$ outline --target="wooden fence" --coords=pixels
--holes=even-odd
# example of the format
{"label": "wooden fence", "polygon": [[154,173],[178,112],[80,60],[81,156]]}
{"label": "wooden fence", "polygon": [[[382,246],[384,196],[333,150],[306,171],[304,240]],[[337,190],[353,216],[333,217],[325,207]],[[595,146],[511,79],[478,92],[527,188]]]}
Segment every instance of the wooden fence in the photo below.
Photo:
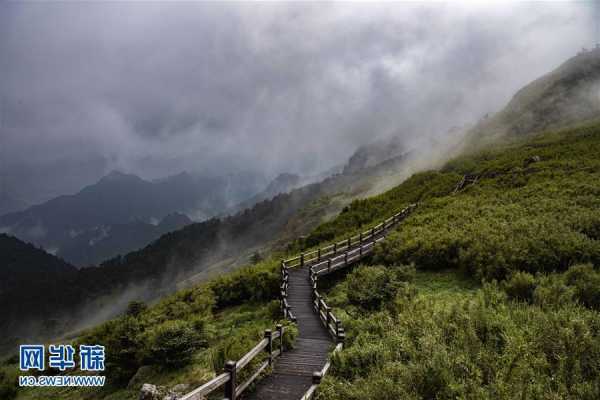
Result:
{"label": "wooden fence", "polygon": [[[413,204],[403,210],[366,231],[350,237],[344,240],[306,253],[302,253],[297,257],[282,261],[281,266],[281,283],[280,287],[281,305],[284,317],[296,323],[296,318],[287,300],[289,283],[289,268],[309,266],[309,277],[312,287],[313,308],[328,331],[337,343],[333,353],[342,350],[345,334],[341,321],[336,317],[317,290],[317,283],[319,276],[325,275],[350,265],[373,251],[375,244],[384,239],[388,230],[401,221],[417,206]],[[284,352],[283,337],[285,330],[282,325],[278,324],[275,331],[266,330],[263,338],[256,346],[237,361],[227,361],[223,373],[180,398],[180,400],[199,400],[223,386],[225,399],[234,400],[242,394],[256,378]],[[254,373],[241,384],[237,383],[237,374],[256,357],[264,352],[268,353],[268,357],[257,369]],[[329,360],[322,369],[313,373],[313,383],[304,395],[301,400],[307,400],[311,399],[322,378],[327,372],[331,364]],[[279,348],[274,350],[274,342],[278,338]]]}
{"label": "wooden fence", "polygon": [[[203,399],[209,394],[223,386],[224,386],[224,398],[230,400],[234,400],[241,395],[248,386],[269,366],[284,352],[283,337],[286,329],[280,324],[278,324],[275,331],[265,330],[264,337],[256,346],[237,361],[227,361],[225,365],[224,372],[206,383],[183,396],[179,400],[199,400]],[[238,385],[237,376],[241,370],[249,364],[252,360],[263,352],[267,353],[267,358],[257,369],[253,374],[242,383]],[[275,344],[278,344],[278,348],[274,349]],[[276,343],[275,339],[279,339]]]}
{"label": "wooden fence", "polygon": [[[360,233],[345,240],[306,253],[302,253],[297,257],[282,261],[281,268],[282,283],[281,288],[281,306],[285,316],[295,322],[295,318],[292,310],[287,301],[287,296],[289,273],[288,268],[309,266],[308,270],[312,291],[313,308],[326,328],[337,344],[333,353],[341,350],[345,339],[345,332],[340,319],[336,317],[319,293],[317,284],[319,277],[346,267],[371,253],[378,242],[383,241],[389,229],[405,219],[416,206],[416,204],[412,204],[398,213],[366,231]],[[331,364],[329,360],[321,371],[316,371],[313,375],[313,383],[304,395],[301,400],[311,400],[322,378],[327,372]]]}

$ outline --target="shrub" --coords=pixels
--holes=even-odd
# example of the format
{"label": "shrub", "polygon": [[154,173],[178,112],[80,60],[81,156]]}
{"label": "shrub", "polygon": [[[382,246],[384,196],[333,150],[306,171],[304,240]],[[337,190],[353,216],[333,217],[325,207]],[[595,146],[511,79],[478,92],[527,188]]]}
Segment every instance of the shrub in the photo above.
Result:
{"label": "shrub", "polygon": [[17,392],[16,377],[11,377],[4,371],[0,370],[0,398],[8,400],[12,399],[16,396]]}
{"label": "shrub", "polygon": [[128,304],[125,314],[129,316],[136,317],[140,315],[141,313],[147,309],[147,307],[145,303],[140,301],[133,301]]}
{"label": "shrub", "polygon": [[392,270],[382,266],[360,266],[348,275],[348,290],[347,294],[349,302],[364,309],[369,310],[379,308],[382,304],[391,300],[395,295],[400,283],[395,274]]}
{"label": "shrub", "polygon": [[403,312],[394,314],[384,310],[358,316],[345,325],[351,340],[347,341],[344,351],[333,357],[331,374],[325,379],[319,389],[318,400],[366,399],[452,399],[456,398],[475,399],[543,398],[550,399],[597,399],[600,393],[600,316],[596,312],[568,303],[558,308],[546,309],[508,301],[507,295],[494,284],[487,284],[469,297],[416,297],[408,301]]}
{"label": "shrub", "polygon": [[596,310],[600,310],[600,272],[594,269],[592,265],[589,264],[583,265],[574,266],[567,271],[565,275],[565,280],[567,284],[574,287],[574,294],[576,299],[585,306]]}
{"label": "shrub", "polygon": [[502,286],[509,298],[530,303],[533,301],[534,293],[536,289],[536,282],[534,276],[525,272],[516,272],[511,276],[509,280],[505,281]]}
{"label": "shrub", "polygon": [[546,308],[557,308],[573,302],[574,296],[574,292],[573,287],[569,286],[565,283],[564,277],[557,274],[551,274],[547,276],[542,276],[538,278],[538,284],[534,293],[534,304]]}
{"label": "shrub", "polygon": [[268,301],[277,298],[279,291],[279,283],[278,265],[275,261],[271,260],[259,264],[255,266],[242,268],[239,270],[219,277],[212,281],[209,285],[215,295],[216,301],[217,308],[242,304],[249,301]]}
{"label": "shrub", "polygon": [[284,329],[283,344],[284,350],[289,350],[293,349],[297,337],[299,332],[297,326],[289,321],[286,320],[282,322]]}
{"label": "shrub", "polygon": [[152,363],[160,366],[169,368],[178,367],[186,364],[191,360],[194,353],[200,346],[200,340],[199,336],[190,323],[178,319],[173,321],[167,321],[152,329],[147,334],[147,359]]}

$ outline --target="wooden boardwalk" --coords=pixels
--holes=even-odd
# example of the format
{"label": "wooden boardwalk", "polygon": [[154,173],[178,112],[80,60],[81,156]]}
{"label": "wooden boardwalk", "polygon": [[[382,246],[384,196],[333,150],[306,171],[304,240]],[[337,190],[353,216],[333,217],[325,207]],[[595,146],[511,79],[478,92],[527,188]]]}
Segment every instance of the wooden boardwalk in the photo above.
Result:
{"label": "wooden boardwalk", "polygon": [[299,332],[294,349],[288,352],[284,352],[274,365],[273,373],[260,381],[254,391],[243,397],[244,399],[269,400],[300,400],[312,384],[312,376],[315,371],[319,371],[327,361],[328,354],[333,346],[333,341],[317,315],[313,310],[311,296],[312,290],[309,280],[308,266],[300,268],[289,269],[289,283],[288,300],[294,311],[297,321]]}
{"label": "wooden boardwalk", "polygon": [[[336,352],[342,350],[345,334],[341,320],[335,316],[318,291],[317,282],[319,277],[356,263],[371,253],[379,241],[384,240],[388,230],[402,221],[417,204],[413,204],[366,231],[339,242],[304,253],[297,257],[282,261],[281,270],[281,305],[284,317],[296,322],[299,332],[293,349],[283,352],[283,337],[286,331],[281,324],[277,324],[276,331],[266,330],[264,338],[252,349],[237,361],[230,360],[225,363],[224,372],[183,396],[180,400],[205,400],[207,395],[224,386],[225,398],[231,400],[310,400],[317,389],[321,379],[327,372],[332,363],[328,359],[330,351]],[[242,383],[237,381],[237,376],[240,370],[248,366],[251,360],[266,351],[269,356],[257,369],[253,374]],[[274,366],[271,374],[257,382],[253,392],[246,392],[270,365]]]}

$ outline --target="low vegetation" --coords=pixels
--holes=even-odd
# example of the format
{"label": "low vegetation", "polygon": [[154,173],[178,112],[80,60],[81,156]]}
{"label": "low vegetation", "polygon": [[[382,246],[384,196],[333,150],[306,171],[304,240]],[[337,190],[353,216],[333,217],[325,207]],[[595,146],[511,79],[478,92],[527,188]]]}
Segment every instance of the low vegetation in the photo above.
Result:
{"label": "low vegetation", "polygon": [[[420,172],[390,191],[369,199],[355,200],[335,218],[319,226],[310,235],[295,242],[290,248],[307,248],[342,238],[376,224],[415,201],[419,206],[375,251],[368,263],[322,280],[328,303],[343,321],[347,334],[345,349],[334,357],[331,372],[324,380],[317,394],[319,400],[386,399],[595,399],[600,398],[600,155],[600,126],[594,124],[509,142],[457,158],[438,171]],[[245,353],[280,317],[276,301],[279,281],[277,256],[252,266],[217,278],[204,285],[179,292],[151,307],[133,302],[124,315],[89,331],[77,341],[105,344],[110,351],[107,369],[111,385],[101,391],[84,394],[90,398],[133,398],[142,379],[163,385],[203,383],[221,369],[226,359],[235,359]],[[17,398],[81,398],[83,392],[20,391]],[[13,381],[14,366],[5,366],[0,375],[5,382]],[[4,384],[0,392],[5,397],[14,395],[12,386]]]}
{"label": "low vegetation", "polygon": [[[43,389],[19,390],[17,399],[35,399],[58,398],[64,399],[93,398],[137,399],[140,386],[145,382],[171,387],[180,383],[186,383],[192,387],[207,381],[222,371],[226,360],[238,359],[254,346],[263,336],[265,329],[272,329],[279,321],[287,325],[288,333],[283,344],[289,349],[293,344],[296,328],[284,321],[280,321],[279,301],[272,301],[277,297],[279,282],[278,263],[272,259],[257,264],[217,278],[204,285],[180,291],[150,307],[141,302],[131,302],[123,315],[86,332],[75,340],[75,344],[102,344],[107,348],[106,371],[108,385],[102,389]],[[17,393],[14,384],[17,368],[16,357],[8,360],[0,371],[0,391],[3,399],[14,397]]]}
{"label": "low vegetation", "polygon": [[[312,237],[315,242],[338,234],[351,219],[368,225],[370,216],[378,219],[418,199],[419,207],[387,240],[378,246],[369,265],[357,267],[327,291],[328,301],[344,321],[347,333],[346,349],[334,357],[332,371],[320,387],[318,399],[449,399],[462,398],[485,399],[600,399],[600,158],[600,125],[589,125],[505,144],[501,147],[464,156],[449,163],[442,170],[431,174],[433,184],[418,193],[411,180],[378,198],[356,202],[339,218],[319,228]],[[414,265],[415,275],[403,273],[403,279],[397,280],[398,271],[411,270],[399,265]],[[464,175],[471,177],[471,185],[456,186]]]}
{"label": "low vegetation", "polygon": [[[360,282],[361,271],[379,267],[361,267],[348,275],[345,281],[333,288],[329,295],[338,300],[336,308],[351,310],[351,314],[342,313],[347,330],[346,349],[334,357],[331,375],[324,378],[317,399],[454,399],[458,398],[489,399],[537,398],[552,399],[597,399],[600,395],[600,314],[579,303],[575,298],[565,302],[565,297],[558,297],[547,277],[540,277],[540,285],[535,291],[536,303],[530,304],[510,297],[498,284],[488,283],[477,289],[468,289],[458,286],[447,292],[460,291],[461,295],[448,296],[415,283],[409,283],[376,310],[353,306],[350,300],[350,283]],[[442,280],[455,272],[429,273],[427,279],[431,281]],[[565,291],[578,290],[568,285],[568,276],[558,275],[552,278],[561,281]],[[338,302],[344,297],[348,298],[348,303]]]}

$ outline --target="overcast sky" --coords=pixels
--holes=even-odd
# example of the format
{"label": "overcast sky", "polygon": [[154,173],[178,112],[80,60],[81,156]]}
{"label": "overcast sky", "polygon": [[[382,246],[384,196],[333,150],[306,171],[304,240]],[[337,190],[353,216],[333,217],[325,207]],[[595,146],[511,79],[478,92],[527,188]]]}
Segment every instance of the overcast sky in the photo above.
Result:
{"label": "overcast sky", "polygon": [[470,123],[504,105],[518,88],[552,69],[595,40],[590,2],[495,3],[470,1],[461,3],[307,4],[108,2],[4,2],[0,4],[0,189],[30,202],[78,189],[115,168],[151,179],[185,170],[210,174],[250,170],[272,175],[280,172],[315,173],[345,160],[356,147],[377,137],[396,135],[412,145],[422,138],[445,134],[451,127]]}

